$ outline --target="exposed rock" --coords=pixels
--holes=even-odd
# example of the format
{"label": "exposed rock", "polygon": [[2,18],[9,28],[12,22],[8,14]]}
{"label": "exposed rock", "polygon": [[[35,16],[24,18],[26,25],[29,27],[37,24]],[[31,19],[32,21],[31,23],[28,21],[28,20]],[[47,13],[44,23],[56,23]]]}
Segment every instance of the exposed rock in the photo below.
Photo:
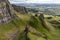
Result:
{"label": "exposed rock", "polygon": [[14,16],[14,12],[12,7],[8,0],[0,0],[0,23],[5,23],[11,21]]}
{"label": "exposed rock", "polygon": [[16,29],[10,32],[8,32],[4,35],[10,40],[13,40],[15,36],[16,38],[17,34],[19,31],[20,30]]}
{"label": "exposed rock", "polygon": [[13,7],[16,11],[24,14],[24,13],[28,13],[28,11],[25,7],[21,6],[17,6],[13,4],[12,7],[13,5]]}

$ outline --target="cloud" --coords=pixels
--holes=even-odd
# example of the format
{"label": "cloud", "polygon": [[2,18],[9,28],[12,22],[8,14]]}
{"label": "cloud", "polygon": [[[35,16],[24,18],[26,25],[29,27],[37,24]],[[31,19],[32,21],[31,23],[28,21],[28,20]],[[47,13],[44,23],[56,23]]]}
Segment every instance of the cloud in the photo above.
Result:
{"label": "cloud", "polygon": [[11,3],[56,3],[60,4],[60,0],[10,0]]}
{"label": "cloud", "polygon": [[11,4],[12,3],[23,3],[27,1],[25,0],[9,0]]}

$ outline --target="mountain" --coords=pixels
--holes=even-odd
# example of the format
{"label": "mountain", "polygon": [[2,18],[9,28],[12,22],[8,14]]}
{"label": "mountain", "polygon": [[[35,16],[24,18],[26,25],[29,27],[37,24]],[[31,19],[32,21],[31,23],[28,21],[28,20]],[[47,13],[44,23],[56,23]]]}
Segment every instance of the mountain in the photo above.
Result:
{"label": "mountain", "polygon": [[40,11],[46,13],[50,15],[60,15],[60,4],[45,4],[33,3],[22,3],[18,4],[14,4],[18,6],[23,6],[27,8],[29,10],[27,11],[36,12]]}
{"label": "mountain", "polygon": [[[60,30],[59,29],[60,29],[60,26],[59,27],[57,26],[55,27],[55,25],[59,24],[60,25],[59,21],[56,22],[55,21],[53,22],[52,20],[51,23],[46,20],[43,17],[44,17],[42,13],[41,15],[35,14],[34,13],[29,13],[29,14],[22,14],[22,13],[28,13],[26,12],[27,9],[25,7],[22,6],[11,5],[8,0],[0,0],[0,40],[60,40]],[[54,27],[53,25],[51,25],[51,23],[55,23]],[[53,19],[55,20],[55,17]],[[21,13],[21,11],[23,12]],[[13,7],[12,6],[13,6]],[[38,16],[37,16],[38,15]],[[16,17],[17,17],[17,18]],[[16,18],[16,19],[15,19]],[[51,19],[50,19],[51,20]]]}
{"label": "mountain", "polygon": [[28,13],[28,12],[27,8],[23,6],[19,6],[12,4],[12,6],[14,9],[15,11],[25,14],[23,13]]}
{"label": "mountain", "polygon": [[13,9],[12,5],[10,4],[8,0],[0,0],[0,23],[4,23],[9,22],[13,19],[15,15]]}

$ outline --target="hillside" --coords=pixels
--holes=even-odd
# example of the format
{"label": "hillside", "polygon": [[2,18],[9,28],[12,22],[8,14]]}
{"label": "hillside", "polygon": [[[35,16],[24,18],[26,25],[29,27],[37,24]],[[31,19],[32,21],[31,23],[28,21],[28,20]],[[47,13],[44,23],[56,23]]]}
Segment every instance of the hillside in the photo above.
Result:
{"label": "hillside", "polygon": [[[7,24],[0,24],[1,27],[0,27],[0,30],[1,31],[0,34],[2,35],[0,36],[0,40],[8,40],[9,39],[9,40],[24,40],[28,38],[29,40],[48,40],[49,39],[49,40],[60,40],[60,36],[59,36],[59,30],[55,29],[55,27],[49,27],[50,24],[48,24],[48,21],[47,24],[48,26],[43,26],[40,19],[39,19],[39,16],[36,17],[36,16],[30,14],[21,14],[18,12],[15,11],[15,13],[18,17],[16,20],[11,21],[10,23]],[[27,26],[27,29],[26,29]],[[44,23],[46,25],[45,23]],[[2,25],[3,25],[3,26]],[[54,29],[54,30],[53,29]],[[27,34],[26,34],[27,33]],[[27,36],[26,35],[27,35]],[[57,37],[57,38],[56,38]]]}
{"label": "hillside", "polygon": [[[18,17],[20,18],[22,21],[20,25],[20,34],[18,33],[17,37],[14,38],[14,40],[25,40],[25,39],[28,40],[29,39],[29,40],[60,40],[60,36],[59,36],[59,29],[54,27],[54,26],[51,25],[51,23],[49,23],[47,20],[45,22],[43,22],[43,25],[41,19],[39,18],[39,16],[36,17],[36,16],[33,15],[33,13],[32,14],[20,14],[20,13],[16,12]],[[27,27],[27,28],[26,27]],[[27,34],[26,34],[27,33]],[[27,36],[26,36],[27,35]]]}
{"label": "hillside", "polygon": [[28,13],[28,9],[27,11],[26,7],[21,6],[17,6],[14,4],[12,4],[12,6],[14,9],[15,10],[18,12],[23,13],[23,14]]}
{"label": "hillside", "polygon": [[[48,22],[49,19],[44,19],[44,16],[40,15],[42,14],[38,15],[33,13],[32,12],[28,13],[26,8],[24,7],[13,5],[13,8],[12,6],[9,2],[8,0],[0,0],[0,19],[1,17],[0,22],[0,40],[60,40],[60,36],[59,32],[60,34],[60,29],[57,27],[56,27],[53,25],[52,24],[49,20]],[[60,25],[59,21],[58,22]],[[53,19],[55,19],[54,17]],[[15,9],[15,10],[14,11],[14,9]],[[22,12],[21,13],[21,11],[22,11]],[[52,20],[52,22],[53,22],[53,21]],[[56,24],[55,23],[55,25],[56,25]]]}
{"label": "hillside", "polygon": [[0,23],[6,23],[7,21],[7,23],[11,21],[13,18],[14,20],[15,15],[13,9],[13,8],[10,4],[8,0],[0,0]]}

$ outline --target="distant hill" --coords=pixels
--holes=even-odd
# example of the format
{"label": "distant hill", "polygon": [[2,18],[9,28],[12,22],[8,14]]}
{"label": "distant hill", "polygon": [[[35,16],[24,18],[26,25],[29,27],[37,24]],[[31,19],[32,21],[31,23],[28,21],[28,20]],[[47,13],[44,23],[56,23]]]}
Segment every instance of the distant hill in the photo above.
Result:
{"label": "distant hill", "polygon": [[23,6],[27,7],[31,6],[42,7],[60,7],[60,4],[45,4],[33,3],[19,3],[21,4],[16,4],[14,5]]}
{"label": "distant hill", "polygon": [[46,9],[42,8],[44,9],[39,11],[41,11],[45,13],[43,14],[54,15],[60,15],[60,8],[56,7],[58,8],[44,8]]}
{"label": "distant hill", "polygon": [[18,6],[23,6],[29,9],[27,10],[29,11],[36,12],[40,11],[44,11],[43,12],[48,14],[51,15],[60,15],[60,4],[45,4],[33,3],[22,3],[18,4],[14,4]]}

